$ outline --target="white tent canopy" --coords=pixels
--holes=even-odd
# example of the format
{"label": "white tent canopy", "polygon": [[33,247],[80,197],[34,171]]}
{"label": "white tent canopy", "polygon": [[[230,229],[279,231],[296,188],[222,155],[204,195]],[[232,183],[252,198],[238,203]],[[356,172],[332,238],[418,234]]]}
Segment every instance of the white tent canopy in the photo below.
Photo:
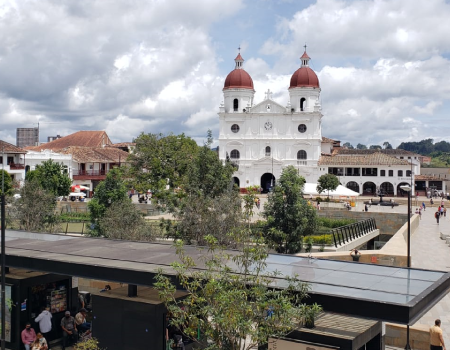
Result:
{"label": "white tent canopy", "polygon": [[[346,186],[339,185],[336,190],[332,191],[329,191],[329,195],[335,197],[335,196],[340,197],[356,197],[360,195],[360,194],[345,187]],[[319,196],[317,189],[317,184],[315,183],[305,183],[303,192],[306,196],[307,195]],[[328,196],[328,191],[323,191],[320,195],[321,196]]]}
{"label": "white tent canopy", "polygon": [[72,192],[70,193],[69,193],[68,197],[85,197],[86,195],[85,193],[79,192]]}

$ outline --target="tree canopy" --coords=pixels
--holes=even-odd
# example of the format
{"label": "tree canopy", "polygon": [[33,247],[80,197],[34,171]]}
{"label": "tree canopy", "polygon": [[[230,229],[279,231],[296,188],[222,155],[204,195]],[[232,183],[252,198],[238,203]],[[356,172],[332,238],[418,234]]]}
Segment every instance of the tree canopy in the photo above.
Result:
{"label": "tree canopy", "polygon": [[27,172],[26,176],[26,180],[29,181],[35,180],[43,189],[51,193],[56,196],[67,196],[70,192],[71,181],[69,177],[65,172],[64,164],[55,162],[51,159],[47,160],[49,161],[45,161],[41,164],[36,166],[35,170]]}
{"label": "tree canopy", "polygon": [[363,150],[367,149],[367,146],[363,144],[359,143],[358,143],[356,147],[358,150]]}
{"label": "tree canopy", "polygon": [[2,193],[2,178],[4,182],[4,184],[3,184],[5,195],[5,196],[9,196],[13,195],[14,191],[14,188],[13,181],[10,174],[4,170],[0,169],[0,196]]}
{"label": "tree canopy", "polygon": [[264,208],[263,216],[267,221],[264,230],[264,234],[269,245],[275,249],[280,253],[293,254],[299,252],[302,247],[303,236],[311,234],[315,231],[317,224],[316,210],[302,197],[305,179],[297,174],[297,169],[292,166],[287,166],[283,171],[273,190],[272,194],[268,197],[268,201]]}
{"label": "tree canopy", "polygon": [[179,135],[147,134],[142,133],[139,137],[135,139],[136,145],[133,153],[129,156],[128,160],[130,163],[130,178],[132,178],[132,184],[135,189],[141,192],[146,192],[150,189],[158,196],[158,191],[165,190],[167,183],[171,189],[183,186],[186,181],[188,168],[198,152],[199,148],[195,141],[183,134]]}
{"label": "tree canopy", "polygon": [[328,191],[328,197],[329,195],[329,191],[335,190],[339,185],[339,181],[338,177],[332,174],[323,174],[325,175],[321,175],[318,179],[318,183],[316,188],[319,194],[325,191]]}

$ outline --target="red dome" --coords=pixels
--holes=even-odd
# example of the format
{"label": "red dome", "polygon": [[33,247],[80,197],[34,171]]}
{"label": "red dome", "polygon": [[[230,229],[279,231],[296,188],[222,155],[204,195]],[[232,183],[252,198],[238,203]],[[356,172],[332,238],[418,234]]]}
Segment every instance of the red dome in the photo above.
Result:
{"label": "red dome", "polygon": [[290,82],[290,88],[303,87],[309,87],[320,88],[319,81],[317,76],[315,72],[310,68],[306,66],[304,66],[300,68],[292,75]]}
{"label": "red dome", "polygon": [[229,89],[236,88],[249,89],[253,90],[254,89],[253,85],[253,81],[249,74],[243,69],[235,69],[229,73],[225,81],[223,90],[224,89]]}

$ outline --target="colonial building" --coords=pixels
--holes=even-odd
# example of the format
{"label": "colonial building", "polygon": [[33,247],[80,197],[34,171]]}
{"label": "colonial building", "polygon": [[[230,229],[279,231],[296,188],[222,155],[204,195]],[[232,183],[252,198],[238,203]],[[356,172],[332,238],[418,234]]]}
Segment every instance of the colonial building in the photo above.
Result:
{"label": "colonial building", "polygon": [[244,59],[239,53],[235,60],[235,69],[226,77],[223,89],[223,100],[219,112],[220,131],[219,136],[219,157],[223,160],[228,158],[238,166],[234,176],[234,181],[241,189],[250,186],[259,186],[265,191],[269,191],[281,174],[283,168],[292,165],[297,168],[299,175],[303,176],[307,182],[315,182],[323,174],[331,173],[339,177],[341,184],[363,195],[375,195],[381,193],[388,195],[405,195],[400,186],[413,184],[414,190],[425,191],[422,181],[414,187],[414,174],[420,174],[421,155],[398,149],[386,150],[353,150],[340,147],[340,141],[322,137],[321,131],[322,119],[320,100],[321,89],[317,75],[309,66],[310,58],[305,51],[301,57],[301,66],[291,77],[288,89],[289,98],[286,106],[281,105],[273,100],[269,89],[265,94],[264,101],[254,102],[255,89],[252,78],[243,68]]}
{"label": "colonial building", "polygon": [[282,172],[282,168],[291,165],[295,166],[300,174],[309,182],[315,182],[319,175],[318,163],[321,153],[321,124],[322,116],[320,102],[320,85],[316,74],[309,66],[310,58],[305,51],[301,58],[301,67],[292,75],[288,89],[289,101],[285,107],[272,100],[272,93],[268,90],[263,101],[255,104],[254,97],[255,92],[252,79],[243,67],[244,60],[240,54],[235,58],[235,69],[229,73],[225,81],[223,91],[223,102],[220,107],[219,116],[220,127],[219,142],[219,156],[223,161],[228,157],[239,166],[234,176],[234,181],[240,187],[259,186],[268,192]]}
{"label": "colonial building", "polygon": [[13,145],[4,141],[0,140],[0,169],[4,169],[11,177],[15,181],[21,185],[25,179],[25,156],[27,151],[19,147]]}

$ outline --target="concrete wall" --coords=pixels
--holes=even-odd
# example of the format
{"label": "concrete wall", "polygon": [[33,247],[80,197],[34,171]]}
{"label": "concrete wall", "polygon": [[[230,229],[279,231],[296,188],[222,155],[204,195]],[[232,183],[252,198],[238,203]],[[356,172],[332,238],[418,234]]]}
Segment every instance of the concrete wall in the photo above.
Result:
{"label": "concrete wall", "polygon": [[[417,350],[430,350],[430,343],[429,326],[410,326],[410,345],[412,349]],[[386,345],[397,347],[403,349],[406,344],[406,326],[396,324],[386,323],[385,344]]]}
{"label": "concrete wall", "polygon": [[393,235],[402,227],[407,220],[408,214],[377,212],[370,212],[366,212],[358,211],[353,209],[349,211],[347,210],[322,210],[318,213],[320,217],[343,218],[347,218],[351,219],[362,220],[372,218],[376,220],[377,227],[380,231],[380,234],[384,234]]}

